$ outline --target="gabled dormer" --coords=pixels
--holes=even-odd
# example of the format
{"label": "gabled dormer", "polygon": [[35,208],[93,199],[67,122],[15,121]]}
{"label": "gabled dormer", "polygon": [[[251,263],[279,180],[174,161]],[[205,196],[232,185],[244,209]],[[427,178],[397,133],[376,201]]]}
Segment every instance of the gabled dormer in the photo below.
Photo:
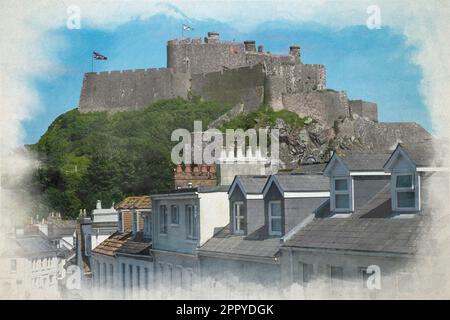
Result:
{"label": "gabled dormer", "polygon": [[228,195],[230,212],[230,231],[235,235],[250,235],[264,226],[264,205],[262,191],[268,177],[264,175],[252,176],[254,175],[243,176],[237,175],[234,179],[228,191]]}
{"label": "gabled dormer", "polygon": [[297,225],[312,217],[313,211],[322,203],[329,198],[329,187],[327,179],[323,176],[318,174],[279,174],[270,176],[263,190],[265,217],[265,223],[268,236],[272,236],[279,237],[284,235]]}
{"label": "gabled dormer", "polygon": [[329,177],[330,189],[330,211],[334,213],[350,213],[354,211],[354,183],[350,169],[346,164],[344,160],[335,153],[326,167],[324,171],[325,176]]}
{"label": "gabled dormer", "polygon": [[421,211],[421,175],[419,170],[422,170],[407,151],[407,150],[402,144],[398,144],[396,148],[384,166],[384,171],[391,174],[391,196],[392,200],[391,205],[393,211],[402,212]]}

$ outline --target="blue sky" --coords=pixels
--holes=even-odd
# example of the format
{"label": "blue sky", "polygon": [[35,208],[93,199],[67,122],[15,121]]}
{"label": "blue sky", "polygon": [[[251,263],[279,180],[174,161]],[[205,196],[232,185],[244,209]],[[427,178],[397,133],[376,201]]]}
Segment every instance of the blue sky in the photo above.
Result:
{"label": "blue sky", "polygon": [[[274,21],[263,24],[251,31],[242,32],[229,25],[211,20],[194,21],[188,23],[196,29],[185,36],[202,37],[209,31],[219,31],[222,39],[241,41],[253,38],[259,44],[264,44],[265,50],[275,53],[287,53],[290,44],[299,44],[302,48],[302,59],[304,63],[316,63],[325,64],[327,69],[327,88],[347,91],[349,98],[372,101],[378,104],[380,121],[391,122],[413,121],[419,123],[427,129],[432,130],[430,117],[420,94],[421,68],[410,61],[416,49],[407,45],[405,37],[386,27],[376,30],[371,30],[364,26],[349,27],[338,30],[315,24],[295,24],[284,21]],[[52,74],[36,82],[42,107],[40,112],[31,120],[23,123],[26,132],[25,143],[35,143],[57,116],[77,106],[82,83],[83,73],[91,70],[91,52],[94,50],[109,57],[108,61],[96,61],[94,67],[95,71],[157,67],[164,67],[166,63],[166,41],[181,36],[181,24],[187,22],[161,15],[144,20],[134,20],[122,25],[111,31],[102,31],[84,28],[77,30],[71,30],[64,28],[52,32],[49,37],[60,40],[63,44],[57,53],[57,59],[64,68],[63,72]]]}

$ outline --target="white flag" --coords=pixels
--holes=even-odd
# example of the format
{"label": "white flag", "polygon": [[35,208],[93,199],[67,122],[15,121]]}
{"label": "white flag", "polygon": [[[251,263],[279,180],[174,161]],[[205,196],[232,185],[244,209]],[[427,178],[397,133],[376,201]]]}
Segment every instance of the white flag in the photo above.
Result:
{"label": "white flag", "polygon": [[183,24],[183,29],[184,31],[188,31],[195,30],[193,28],[187,25]]}

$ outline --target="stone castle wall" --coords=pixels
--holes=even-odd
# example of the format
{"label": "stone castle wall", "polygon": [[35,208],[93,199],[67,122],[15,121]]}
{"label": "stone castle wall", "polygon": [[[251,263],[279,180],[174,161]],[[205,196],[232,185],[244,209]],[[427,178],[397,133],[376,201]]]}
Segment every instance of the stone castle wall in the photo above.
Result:
{"label": "stone castle wall", "polygon": [[79,111],[83,112],[98,111],[113,111],[136,110],[144,108],[159,100],[179,97],[186,97],[189,87],[189,74],[174,73],[172,69],[147,69],[93,73],[85,73],[80,99]]}
{"label": "stone castle wall", "polygon": [[265,76],[262,65],[258,65],[251,67],[245,67],[204,74],[196,74],[192,75],[192,85],[191,90],[193,94],[202,96],[204,99],[224,102],[232,106],[239,104],[243,104],[245,111],[252,111],[258,108],[263,101],[264,97],[264,90]]}
{"label": "stone castle wall", "polygon": [[326,124],[331,127],[337,118],[349,117],[349,103],[345,92],[340,92],[332,90],[324,90],[322,91],[317,91],[288,94],[288,93],[282,95],[282,99],[285,109],[296,113],[303,117],[309,116]]}
{"label": "stone castle wall", "polygon": [[305,64],[301,63],[300,47],[295,45],[290,47],[286,55],[275,55],[264,51],[263,46],[256,47],[255,41],[250,40],[243,43],[220,41],[218,33],[210,32],[205,39],[192,39],[170,40],[167,45],[167,68],[130,70],[95,73],[85,73],[79,106],[80,112],[103,111],[125,111],[142,109],[159,100],[180,97],[186,98],[190,92],[207,100],[214,100],[234,106],[242,105],[244,111],[253,111],[265,100],[275,110],[287,109],[303,116],[311,116],[328,124],[340,116],[347,116],[351,113],[377,120],[377,109],[375,104],[354,100],[350,105],[346,96],[329,90],[325,90],[326,82],[325,66],[316,64]]}

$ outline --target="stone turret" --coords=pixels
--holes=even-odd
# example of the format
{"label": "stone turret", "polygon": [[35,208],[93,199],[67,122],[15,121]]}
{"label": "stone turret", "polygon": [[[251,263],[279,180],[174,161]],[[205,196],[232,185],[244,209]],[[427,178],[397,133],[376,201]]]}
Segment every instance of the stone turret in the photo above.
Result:
{"label": "stone turret", "polygon": [[244,41],[245,51],[250,52],[256,52],[256,45],[254,40],[246,40],[248,41]]}
{"label": "stone turret", "polygon": [[205,38],[205,42],[208,43],[212,44],[214,43],[218,43],[220,38],[219,37],[219,33],[217,32],[212,31],[207,33],[207,38]]}
{"label": "stone turret", "polygon": [[290,49],[289,52],[290,55],[296,57],[296,60],[300,61],[300,46],[298,45],[291,45],[289,49]]}

